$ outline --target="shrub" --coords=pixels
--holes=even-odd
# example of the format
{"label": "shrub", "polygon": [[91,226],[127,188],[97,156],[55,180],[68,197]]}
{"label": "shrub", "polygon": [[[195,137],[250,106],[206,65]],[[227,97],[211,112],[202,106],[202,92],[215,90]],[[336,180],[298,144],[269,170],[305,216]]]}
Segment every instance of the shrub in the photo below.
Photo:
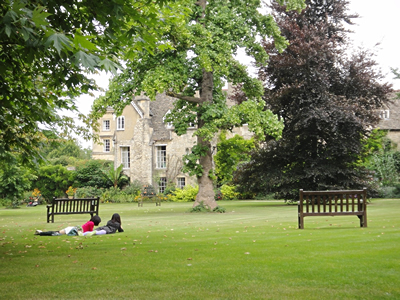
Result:
{"label": "shrub", "polygon": [[117,204],[116,198],[117,200],[117,195],[119,192],[120,191],[119,188],[112,188],[104,190],[101,196],[101,201],[106,203],[111,202],[116,202]]}
{"label": "shrub", "polygon": [[135,196],[140,195],[142,188],[142,184],[137,180],[136,180],[132,182],[122,190],[128,195],[130,195]]}
{"label": "shrub", "polygon": [[188,202],[195,201],[195,199],[197,195],[199,189],[198,185],[194,186],[189,185],[187,186],[186,186],[182,189],[177,189],[172,193],[171,200],[175,202]]}
{"label": "shrub", "polygon": [[219,189],[215,191],[215,195],[214,197],[216,201],[221,200],[222,200],[223,194],[222,196],[221,189],[220,191]]}
{"label": "shrub", "polygon": [[77,188],[75,196],[78,198],[87,198],[98,197],[102,196],[103,190],[104,189],[90,186],[86,186],[86,187]]}
{"label": "shrub", "polygon": [[201,202],[200,204],[196,206],[191,208],[189,212],[208,212],[209,210],[205,207],[203,203]]}
{"label": "shrub", "polygon": [[225,200],[230,200],[237,199],[240,193],[236,192],[236,187],[232,185],[225,184],[221,186],[222,199]]}
{"label": "shrub", "polygon": [[381,198],[400,198],[400,185],[395,185],[397,186],[383,186],[379,188],[378,193],[378,197]]}
{"label": "shrub", "polygon": [[60,197],[65,197],[65,191],[71,186],[74,181],[74,172],[69,171],[64,167],[60,165],[47,165],[39,167],[38,174],[37,180],[33,182],[33,186],[34,186],[40,190],[43,197],[46,201],[51,202],[52,197],[62,198]]}
{"label": "shrub", "polygon": [[135,196],[131,194],[127,194],[123,191],[118,191],[120,192],[115,193],[112,198],[110,202],[117,203],[129,203],[134,202]]}
{"label": "shrub", "polygon": [[212,212],[225,213],[226,211],[226,209],[224,207],[218,206],[212,210],[214,211]]}
{"label": "shrub", "polygon": [[0,206],[5,206],[9,205],[10,201],[9,200],[4,198],[0,198]]}
{"label": "shrub", "polygon": [[241,200],[245,200],[254,199],[257,195],[258,194],[248,191],[246,192],[239,193],[238,199],[239,198]]}
{"label": "shrub", "polygon": [[109,163],[98,160],[90,160],[85,162],[81,165],[78,165],[75,174],[75,182],[74,186],[81,187],[86,187],[88,186],[104,188],[108,188],[112,186],[112,183],[108,181],[104,176],[102,169],[109,166]]}
{"label": "shrub", "polygon": [[163,193],[165,195],[172,195],[173,193],[176,189],[175,185],[174,184],[170,184],[168,185],[167,185]]}

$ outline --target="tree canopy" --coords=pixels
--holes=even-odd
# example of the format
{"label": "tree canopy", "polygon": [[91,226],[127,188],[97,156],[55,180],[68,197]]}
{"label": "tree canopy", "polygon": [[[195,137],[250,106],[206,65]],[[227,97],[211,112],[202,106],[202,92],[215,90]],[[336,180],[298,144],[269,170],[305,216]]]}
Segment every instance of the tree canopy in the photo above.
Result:
{"label": "tree canopy", "polygon": [[279,26],[290,44],[282,54],[277,52],[273,41],[267,41],[263,43],[265,50],[271,54],[268,66],[260,66],[259,73],[265,85],[265,100],[268,108],[278,115],[285,125],[280,141],[271,141],[252,155],[252,161],[243,167],[236,177],[242,189],[248,189],[258,192],[276,192],[278,196],[287,199],[296,199],[300,188],[307,190],[342,189],[367,187],[369,175],[358,163],[364,154],[363,145],[370,134],[371,128],[377,124],[378,116],[375,110],[388,100],[388,94],[391,90],[390,85],[380,83],[382,77],[370,52],[362,49],[347,55],[348,39],[344,23],[351,24],[356,15],[349,14],[347,10],[348,1],[336,0],[306,0],[307,8],[300,13],[295,11],[288,11],[273,1],[271,8]]}
{"label": "tree canopy", "polygon": [[[168,18],[169,22],[178,22],[184,16],[185,8],[177,1],[171,1],[167,7],[166,0],[151,1],[147,0],[101,0],[97,1],[79,0],[60,1],[56,0],[4,0],[0,4],[0,160],[6,160],[5,151],[21,152],[26,163],[31,161],[33,156],[37,156],[37,148],[46,139],[38,133],[40,126],[64,128],[64,133],[71,132],[71,129],[82,135],[89,135],[88,127],[75,125],[75,121],[67,117],[61,117],[59,110],[69,110],[76,111],[75,97],[84,93],[89,93],[97,88],[94,82],[87,75],[102,70],[114,72],[119,66],[120,56],[133,57],[137,51],[152,51],[157,48],[168,48],[168,42],[158,42],[159,33],[165,24],[162,18]],[[79,114],[86,125],[90,122],[84,115]]]}
{"label": "tree canopy", "polygon": [[[282,51],[287,45],[286,40],[280,35],[280,31],[273,18],[260,12],[261,4],[260,0],[242,1],[191,1],[184,1],[191,13],[182,24],[173,23],[164,33],[162,40],[171,42],[172,48],[164,51],[156,51],[152,54],[145,52],[141,52],[138,60],[129,60],[123,73],[114,78],[105,97],[97,99],[93,109],[100,116],[109,104],[120,111],[132,100],[132,95],[144,93],[152,99],[160,92],[176,98],[175,107],[167,117],[166,121],[173,123],[175,130],[178,134],[184,134],[191,123],[196,125],[197,144],[186,158],[188,162],[185,169],[189,174],[198,176],[199,192],[194,207],[202,203],[213,210],[217,205],[214,199],[211,147],[210,141],[220,129],[228,129],[248,123],[250,129],[258,136],[269,135],[279,139],[282,125],[272,113],[263,109],[265,104],[261,98],[263,91],[261,82],[248,74],[246,67],[235,58],[239,48],[244,48],[247,54],[260,63],[265,63],[268,55],[258,41],[272,36],[277,50]],[[226,97],[221,88],[224,80],[236,84],[241,83],[248,100],[240,105],[228,107],[226,103]],[[292,9],[301,9],[303,4],[301,0],[289,0],[279,2],[286,3]]]}

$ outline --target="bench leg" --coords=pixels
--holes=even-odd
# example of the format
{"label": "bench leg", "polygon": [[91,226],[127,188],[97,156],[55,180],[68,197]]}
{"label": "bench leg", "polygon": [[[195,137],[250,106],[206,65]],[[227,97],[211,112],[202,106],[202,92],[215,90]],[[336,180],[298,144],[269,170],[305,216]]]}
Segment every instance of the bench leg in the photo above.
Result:
{"label": "bench leg", "polygon": [[298,228],[300,229],[304,229],[304,216],[300,213],[298,213]]}
{"label": "bench leg", "polygon": [[367,227],[367,219],[366,212],[364,212],[360,219],[360,227]]}

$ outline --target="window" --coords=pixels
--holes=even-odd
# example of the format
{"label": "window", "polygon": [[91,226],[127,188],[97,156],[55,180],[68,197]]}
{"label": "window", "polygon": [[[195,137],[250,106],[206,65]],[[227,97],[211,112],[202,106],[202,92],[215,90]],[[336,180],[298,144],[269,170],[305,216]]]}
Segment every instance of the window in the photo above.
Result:
{"label": "window", "polygon": [[381,110],[379,116],[381,119],[388,120],[390,116],[390,110]]}
{"label": "window", "polygon": [[178,188],[179,188],[183,189],[185,186],[185,177],[178,177],[177,180],[178,180],[177,183]]}
{"label": "window", "polygon": [[110,120],[103,120],[103,131],[110,131]]}
{"label": "window", "polygon": [[159,193],[163,193],[165,190],[167,185],[167,181],[166,177],[160,177],[159,186]]}
{"label": "window", "polygon": [[161,169],[165,169],[166,167],[166,146],[156,146],[156,168]]}
{"label": "window", "polygon": [[130,168],[130,147],[121,147],[121,163],[123,164],[123,168]]}
{"label": "window", "polygon": [[121,116],[117,118],[117,130],[124,130],[125,128],[125,121],[124,116]]}
{"label": "window", "polygon": [[163,122],[166,124],[166,128],[169,129],[173,128],[173,126],[172,122],[166,122],[166,120],[165,120],[170,112],[170,110],[168,110],[168,111],[163,118]]}
{"label": "window", "polygon": [[108,139],[104,139],[103,142],[103,151],[106,152],[110,152],[110,140]]}

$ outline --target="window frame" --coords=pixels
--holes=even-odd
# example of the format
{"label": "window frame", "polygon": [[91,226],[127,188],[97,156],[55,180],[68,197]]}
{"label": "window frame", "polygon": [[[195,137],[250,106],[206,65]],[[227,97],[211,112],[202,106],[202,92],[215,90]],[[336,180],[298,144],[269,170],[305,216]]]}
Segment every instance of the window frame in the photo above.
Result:
{"label": "window frame", "polygon": [[[124,169],[129,169],[130,167],[130,146],[120,146],[121,161],[121,165],[122,163]],[[127,157],[125,157],[125,154],[127,153]],[[126,150],[127,148],[127,151]]]}
{"label": "window frame", "polygon": [[160,177],[159,180],[158,185],[159,193],[163,193],[165,190],[167,186],[167,178],[165,177]]}
{"label": "window frame", "polygon": [[156,169],[165,169],[167,168],[166,155],[167,157],[166,150],[166,145],[156,145]]}
{"label": "window frame", "polygon": [[125,130],[125,118],[124,116],[121,116],[117,117],[117,130]]}
{"label": "window frame", "polygon": [[108,119],[107,120],[103,120],[103,131],[109,131],[111,130],[111,126],[109,125],[111,125],[111,121]]}
{"label": "window frame", "polygon": [[111,152],[111,143],[110,139],[103,139],[103,152],[107,153]]}
{"label": "window frame", "polygon": [[[177,177],[177,187],[181,189],[183,189],[186,185],[186,178],[184,177]],[[182,179],[183,181],[183,186],[181,183]]]}
{"label": "window frame", "polygon": [[386,110],[380,110],[380,111],[379,115],[380,119],[385,120],[389,120],[390,118],[390,110],[388,109],[384,109]]}

